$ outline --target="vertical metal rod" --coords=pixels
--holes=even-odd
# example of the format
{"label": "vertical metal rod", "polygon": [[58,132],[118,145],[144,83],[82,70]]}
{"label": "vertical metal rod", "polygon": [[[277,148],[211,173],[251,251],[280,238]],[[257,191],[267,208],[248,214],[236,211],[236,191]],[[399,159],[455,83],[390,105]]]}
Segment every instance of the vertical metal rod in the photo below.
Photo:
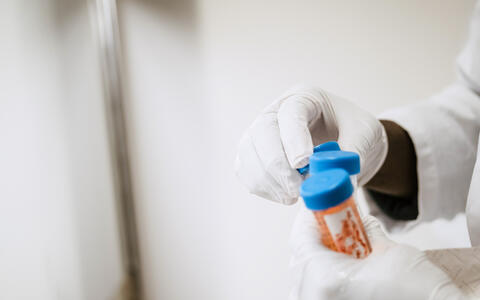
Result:
{"label": "vertical metal rod", "polygon": [[119,218],[121,237],[123,249],[123,256],[125,271],[128,277],[121,299],[141,299],[140,259],[139,255],[137,229],[135,217],[134,195],[132,185],[132,179],[128,147],[128,139],[125,115],[125,101],[122,86],[122,65],[121,46],[119,34],[118,15],[116,0],[90,0],[91,13],[94,17],[94,23],[96,27],[104,85],[106,117],[108,124],[108,129],[115,187],[115,194]]}

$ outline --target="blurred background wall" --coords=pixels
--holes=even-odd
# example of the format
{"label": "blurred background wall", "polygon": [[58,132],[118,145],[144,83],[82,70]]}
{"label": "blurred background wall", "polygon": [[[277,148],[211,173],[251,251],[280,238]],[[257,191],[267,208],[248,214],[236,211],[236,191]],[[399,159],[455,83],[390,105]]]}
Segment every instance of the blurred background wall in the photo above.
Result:
{"label": "blurred background wall", "polygon": [[120,288],[123,278],[119,237],[107,144],[101,76],[86,2],[73,0],[22,1],[0,1],[0,299],[79,299],[113,299]]}
{"label": "blurred background wall", "polygon": [[[238,139],[261,109],[292,85],[299,82],[311,83],[348,98],[374,113],[396,106],[418,101],[438,91],[454,79],[454,60],[465,38],[468,19],[474,1],[337,1],[121,0],[119,6],[124,55],[128,118],[145,295],[147,299],[286,299],[290,288],[288,236],[297,208],[278,205],[248,194],[235,178],[233,164]],[[122,283],[121,259],[104,116],[101,81],[96,46],[91,30],[86,3],[82,0],[56,1],[4,1],[0,2],[0,203],[0,299],[112,299]],[[462,217],[454,222],[458,231],[433,231],[427,225],[412,236],[397,236],[424,248],[468,245]]]}

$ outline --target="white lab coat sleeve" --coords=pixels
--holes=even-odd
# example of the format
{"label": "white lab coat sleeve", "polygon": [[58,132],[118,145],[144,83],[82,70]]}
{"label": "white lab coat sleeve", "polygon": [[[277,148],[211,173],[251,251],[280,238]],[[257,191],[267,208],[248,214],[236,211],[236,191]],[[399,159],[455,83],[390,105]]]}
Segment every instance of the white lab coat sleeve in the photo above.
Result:
{"label": "white lab coat sleeve", "polygon": [[414,223],[433,220],[437,218],[453,218],[457,213],[465,211],[469,188],[476,157],[478,138],[480,130],[480,99],[478,95],[463,83],[460,82],[451,86],[428,100],[406,107],[389,111],[380,116],[383,119],[394,121],[405,129],[409,134],[413,142],[417,156],[418,198],[419,215]]}
{"label": "white lab coat sleeve", "polygon": [[[386,112],[381,118],[394,121],[405,129],[409,134],[413,142],[417,156],[418,196],[419,215],[414,224],[420,221],[429,221],[440,217],[453,218],[457,213],[465,211],[473,170],[475,164],[480,127],[480,0],[475,6],[470,25],[469,33],[467,41],[457,60],[459,81],[428,100],[407,107]],[[387,227],[403,227],[413,222],[394,222],[390,221]],[[370,210],[378,213],[378,209],[371,201],[367,192],[366,199],[374,208]]]}
{"label": "white lab coat sleeve", "polygon": [[457,59],[457,65],[460,81],[478,94],[480,93],[480,1],[477,0],[471,20],[470,25],[468,38],[464,47]]}

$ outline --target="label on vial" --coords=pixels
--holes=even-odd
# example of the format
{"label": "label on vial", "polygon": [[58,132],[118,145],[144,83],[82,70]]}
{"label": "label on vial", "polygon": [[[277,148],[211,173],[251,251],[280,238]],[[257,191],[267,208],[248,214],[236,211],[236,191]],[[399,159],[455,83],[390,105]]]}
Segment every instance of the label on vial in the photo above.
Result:
{"label": "label on vial", "polygon": [[358,214],[355,213],[351,206],[347,206],[343,209],[334,213],[324,215],[325,222],[329,230],[334,243],[337,249],[337,251],[352,255],[357,258],[362,258],[367,256],[370,252],[368,243],[364,233],[362,224],[359,224],[360,220]]}

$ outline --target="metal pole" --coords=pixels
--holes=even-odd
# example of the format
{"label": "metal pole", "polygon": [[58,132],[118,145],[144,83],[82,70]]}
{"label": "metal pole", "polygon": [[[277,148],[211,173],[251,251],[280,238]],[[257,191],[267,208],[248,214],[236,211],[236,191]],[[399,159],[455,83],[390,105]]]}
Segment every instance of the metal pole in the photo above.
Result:
{"label": "metal pole", "polygon": [[116,200],[117,204],[123,253],[124,266],[127,277],[127,281],[124,285],[120,298],[122,299],[137,300],[141,299],[140,258],[139,254],[133,190],[128,147],[128,137],[126,128],[125,109],[125,101],[122,86],[122,61],[116,0],[90,0],[91,13],[97,34],[104,85],[106,118],[107,119],[114,178]]}

